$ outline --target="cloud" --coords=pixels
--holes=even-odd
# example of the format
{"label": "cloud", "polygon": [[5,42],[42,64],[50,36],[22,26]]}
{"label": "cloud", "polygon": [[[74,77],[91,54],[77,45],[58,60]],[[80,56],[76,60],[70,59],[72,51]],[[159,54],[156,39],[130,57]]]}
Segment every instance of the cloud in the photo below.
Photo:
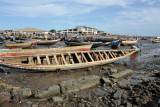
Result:
{"label": "cloud", "polygon": [[131,8],[127,10],[124,10],[116,14],[117,17],[115,17],[111,19],[107,19],[107,16],[102,18],[104,18],[104,20],[103,26],[102,26],[99,28],[106,30],[111,33],[116,34],[120,34],[137,35],[141,35],[145,36],[147,35],[154,36],[159,35],[160,27],[160,8],[156,7],[158,8],[138,8],[140,9],[135,8]]}
{"label": "cloud", "polygon": [[132,3],[128,0],[66,0],[68,1],[64,0],[1,0],[0,2],[5,3],[19,5],[34,5],[51,4],[57,2],[66,3],[70,3],[71,6],[73,2],[74,3],[77,3],[90,5],[101,6],[111,6],[115,5],[124,6],[129,5],[127,4]]}
{"label": "cloud", "polygon": [[[84,14],[89,13],[95,10],[110,6],[115,6],[115,5],[123,7],[127,6],[130,2],[127,0],[81,0],[77,1],[73,0],[68,0],[66,3],[66,0],[1,0],[0,3],[1,3],[0,8],[0,12],[4,14],[5,15],[14,16],[37,17],[41,16],[46,17],[52,17],[66,15],[70,16],[75,15]],[[4,4],[6,5],[1,5]]]}
{"label": "cloud", "polygon": [[158,0],[140,0],[141,2],[146,3],[149,5],[151,5],[151,6],[156,4],[159,3],[160,3],[160,1]]}
{"label": "cloud", "polygon": [[10,6],[0,7],[0,11],[5,14],[12,16],[17,16],[34,17],[41,17],[39,16],[46,17],[50,17],[61,16],[66,15],[66,16],[70,15],[74,15],[81,14],[89,13],[95,9],[97,8],[93,6],[88,7],[79,5],[75,5],[71,7],[68,7],[64,5],[56,4],[45,4],[47,5],[43,5],[27,6]]}
{"label": "cloud", "polygon": [[151,22],[155,24],[156,23],[160,23],[160,8],[146,8],[142,9],[138,9],[127,11],[122,12],[118,13],[120,14],[120,17],[119,18],[123,19],[136,23],[137,25],[147,23],[151,23]]}

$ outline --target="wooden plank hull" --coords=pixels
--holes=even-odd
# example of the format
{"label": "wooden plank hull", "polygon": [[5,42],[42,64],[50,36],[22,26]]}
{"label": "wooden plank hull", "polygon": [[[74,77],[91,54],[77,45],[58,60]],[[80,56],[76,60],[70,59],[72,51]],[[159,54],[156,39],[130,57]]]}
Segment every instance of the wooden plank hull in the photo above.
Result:
{"label": "wooden plank hull", "polygon": [[20,57],[14,60],[13,59],[1,60],[0,65],[13,68],[29,70],[38,71],[49,71],[64,70],[75,69],[88,67],[92,66],[101,65],[117,61],[126,57],[134,53],[139,50],[129,49],[131,50],[96,50],[84,51],[66,52],[57,53],[47,54],[43,54],[32,56],[33,57],[28,56]]}
{"label": "wooden plank hull", "polygon": [[55,40],[41,40],[37,41],[37,44],[40,45],[52,45],[57,43],[61,40],[59,39]]}
{"label": "wooden plank hull", "polygon": [[160,43],[160,39],[152,39],[152,41],[151,39],[152,43]]}
{"label": "wooden plank hull", "polygon": [[90,50],[92,46],[93,45],[84,45],[82,46],[67,47],[60,48],[56,48],[44,49],[0,49],[0,59],[6,58],[9,57],[17,57],[25,55],[26,57],[26,55],[30,56],[38,54],[53,53],[57,52],[72,51],[76,51],[80,50],[78,51],[83,50],[83,51],[86,50]]}
{"label": "wooden plank hull", "polygon": [[12,49],[17,48],[22,48],[22,49],[31,47],[32,45],[36,45],[36,41],[28,41],[30,42],[21,43],[17,43],[9,44],[5,44],[5,47]]}
{"label": "wooden plank hull", "polygon": [[92,48],[94,48],[98,47],[102,45],[102,42],[66,42],[64,43],[68,46],[76,46],[87,45],[92,44]]}
{"label": "wooden plank hull", "polygon": [[125,40],[127,41],[122,41],[121,45],[134,45],[138,43],[138,40],[131,41]]}

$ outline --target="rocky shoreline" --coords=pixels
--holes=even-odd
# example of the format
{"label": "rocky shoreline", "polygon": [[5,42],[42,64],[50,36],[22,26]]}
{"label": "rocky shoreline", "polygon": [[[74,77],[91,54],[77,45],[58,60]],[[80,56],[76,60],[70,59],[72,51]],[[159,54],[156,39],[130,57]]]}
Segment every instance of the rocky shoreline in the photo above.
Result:
{"label": "rocky shoreline", "polygon": [[[48,89],[41,91],[36,92],[32,92],[31,89],[27,88],[13,89],[14,88],[8,90],[8,92],[1,92],[0,95],[0,106],[5,107],[9,106],[16,107],[20,106],[23,107],[30,107],[57,106],[62,107],[60,106],[67,107],[65,106],[91,107],[89,106],[98,107],[140,107],[144,106],[149,107],[154,104],[154,107],[158,107],[160,103],[159,99],[160,97],[160,72],[158,71],[154,71],[149,73],[149,76],[154,78],[151,80],[141,79],[142,82],[138,84],[134,85],[128,85],[122,81],[124,80],[122,79],[128,79],[133,77],[127,75],[133,74],[132,70],[117,71],[117,69],[111,68],[103,67],[100,69],[106,70],[107,68],[107,72],[104,73],[103,76],[89,75],[91,76],[85,76],[78,79],[74,79],[66,81],[48,88]],[[83,96],[80,94],[86,92],[90,93],[89,95]],[[85,90],[91,87],[95,87],[96,88],[89,90]],[[144,75],[142,72],[140,75]],[[126,77],[124,78],[121,77]]]}

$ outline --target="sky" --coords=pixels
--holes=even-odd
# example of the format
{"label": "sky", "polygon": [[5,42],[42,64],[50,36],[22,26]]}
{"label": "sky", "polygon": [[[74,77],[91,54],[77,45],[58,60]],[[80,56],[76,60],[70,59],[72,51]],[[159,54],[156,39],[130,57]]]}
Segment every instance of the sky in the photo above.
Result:
{"label": "sky", "polygon": [[60,30],[74,28],[77,26],[86,26],[96,28],[99,30],[102,30],[108,33],[115,34],[125,35],[146,36],[160,36],[160,0],[0,0],[0,30],[19,29],[27,27],[31,27],[46,30],[48,31],[52,29]]}

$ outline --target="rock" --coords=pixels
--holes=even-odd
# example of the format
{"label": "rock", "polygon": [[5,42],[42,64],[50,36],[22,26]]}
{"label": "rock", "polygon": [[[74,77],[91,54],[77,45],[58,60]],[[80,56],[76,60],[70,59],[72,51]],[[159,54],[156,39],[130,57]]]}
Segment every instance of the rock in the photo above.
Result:
{"label": "rock", "polygon": [[32,94],[31,89],[27,88],[21,88],[23,89],[19,89],[15,90],[17,89],[11,91],[11,95],[13,96],[17,96],[17,95],[22,97],[23,98],[27,98],[31,96]]}
{"label": "rock", "polygon": [[63,101],[63,97],[60,97],[56,96],[51,98],[53,102],[62,102]]}
{"label": "rock", "polygon": [[69,81],[64,81],[61,83],[60,84],[62,91],[62,93],[69,93],[79,91],[84,89],[89,88],[96,85],[100,84],[100,77],[95,75],[91,75],[89,76],[85,76],[77,79],[67,80]]}
{"label": "rock", "polygon": [[41,98],[39,99],[47,98],[52,96],[57,95],[61,93],[60,90],[60,86],[59,85],[55,85],[53,86],[48,88],[48,89],[41,91],[35,93],[34,96],[36,98]]}
{"label": "rock", "polygon": [[112,78],[119,79],[126,76],[133,74],[133,71],[129,69],[127,70],[125,70],[115,74],[109,76]]}
{"label": "rock", "polygon": [[102,78],[104,81],[104,82],[108,84],[112,82],[108,79],[110,78],[106,78],[102,77]]}
{"label": "rock", "polygon": [[108,70],[108,67],[103,67],[100,69],[104,70]]}
{"label": "rock", "polygon": [[128,102],[126,103],[126,107],[132,107],[132,104]]}
{"label": "rock", "polygon": [[92,69],[93,68],[88,68],[87,71],[91,71]]}
{"label": "rock", "polygon": [[116,79],[110,78],[110,80],[112,83],[116,83],[118,81]]}
{"label": "rock", "polygon": [[122,91],[123,90],[118,90],[114,93],[113,98],[116,99],[121,99]]}
{"label": "rock", "polygon": [[143,105],[147,104],[147,100],[143,97],[136,97],[135,99],[135,103],[139,105]]}
{"label": "rock", "polygon": [[112,73],[117,73],[117,69],[113,68],[111,70]]}
{"label": "rock", "polygon": [[140,97],[141,104],[143,105],[147,104],[147,102],[146,98],[142,96],[143,97]]}
{"label": "rock", "polygon": [[133,101],[133,98],[128,98],[129,101]]}
{"label": "rock", "polygon": [[114,102],[116,107],[117,107],[121,104],[121,100],[119,99],[120,100],[115,100]]}
{"label": "rock", "polygon": [[30,107],[38,107],[38,105],[36,104],[32,104],[32,106]]}
{"label": "rock", "polygon": [[10,100],[11,96],[9,92],[1,92],[0,95],[0,102],[6,101]]}
{"label": "rock", "polygon": [[123,98],[121,99],[127,100],[128,96],[127,93],[123,93],[121,97]]}
{"label": "rock", "polygon": [[118,82],[118,86],[123,89],[130,90],[132,90],[132,87],[131,86],[127,86],[123,84],[120,82]]}

